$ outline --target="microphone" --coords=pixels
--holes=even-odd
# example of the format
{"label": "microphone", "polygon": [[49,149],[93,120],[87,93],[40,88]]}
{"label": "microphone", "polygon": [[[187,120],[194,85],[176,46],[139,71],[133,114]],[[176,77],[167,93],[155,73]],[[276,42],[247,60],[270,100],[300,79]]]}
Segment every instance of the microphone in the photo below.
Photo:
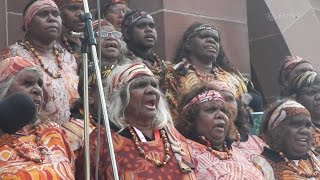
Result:
{"label": "microphone", "polygon": [[70,35],[73,37],[84,38],[84,33],[82,32],[78,32],[70,31]]}
{"label": "microphone", "polygon": [[0,129],[5,133],[13,134],[15,133],[23,127],[28,124],[33,124],[36,120],[37,113],[37,109],[35,104],[31,97],[26,94],[22,93],[15,93],[11,95],[0,101]]}

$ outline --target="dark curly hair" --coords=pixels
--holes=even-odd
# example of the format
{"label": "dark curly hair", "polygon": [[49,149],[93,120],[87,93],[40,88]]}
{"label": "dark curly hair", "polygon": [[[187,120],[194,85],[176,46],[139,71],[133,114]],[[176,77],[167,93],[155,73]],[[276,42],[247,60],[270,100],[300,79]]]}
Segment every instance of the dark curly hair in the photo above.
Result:
{"label": "dark curly hair", "polygon": [[[195,131],[195,122],[197,117],[198,117],[200,110],[199,105],[195,105],[191,107],[188,111],[182,111],[183,107],[189,103],[194,97],[203,92],[210,90],[214,90],[219,91],[219,88],[211,84],[210,85],[205,83],[200,83],[195,86],[188,92],[183,93],[178,108],[180,113],[179,115],[178,122],[176,125],[177,130],[183,135],[187,138],[206,145],[206,143],[203,139],[199,137]],[[236,140],[236,136],[237,132],[233,122],[231,120],[230,123],[229,131],[227,134],[226,141],[228,146],[230,146],[232,142]]]}
{"label": "dark curly hair", "polygon": [[[185,45],[186,45],[186,41],[190,38],[189,36],[193,33],[194,29],[198,28],[198,27],[207,24],[205,23],[195,22],[186,30],[181,41],[179,48],[178,48],[176,56],[174,60],[174,63],[178,63],[184,58],[188,58],[190,52],[187,49]],[[223,69],[229,72],[236,72],[237,70],[228,58],[224,50],[220,39],[219,38],[220,50],[219,48],[219,53],[216,59],[216,62],[213,62]],[[218,29],[214,27],[214,29],[215,29],[217,30]]]}
{"label": "dark curly hair", "polygon": [[236,100],[237,102],[238,111],[236,119],[234,123],[241,136],[241,137],[245,136],[250,133],[252,128],[254,124],[254,122],[249,110],[248,109],[246,105],[241,101],[240,100]]}

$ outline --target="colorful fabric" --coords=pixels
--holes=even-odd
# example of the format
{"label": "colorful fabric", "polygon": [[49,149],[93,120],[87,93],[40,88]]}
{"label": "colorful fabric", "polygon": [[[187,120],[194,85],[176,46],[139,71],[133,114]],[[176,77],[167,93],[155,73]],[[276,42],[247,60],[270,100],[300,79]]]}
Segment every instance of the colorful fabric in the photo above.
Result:
{"label": "colorful fabric", "polygon": [[268,127],[268,129],[273,129],[276,127],[284,120],[288,117],[289,117],[297,115],[302,114],[306,115],[310,117],[311,116],[307,109],[302,105],[297,102],[292,100],[289,100],[285,102],[278,107],[277,108],[272,114],[269,120]]}
{"label": "colorful fabric", "polygon": [[35,67],[36,65],[30,61],[18,56],[13,57],[7,58],[1,61],[0,62],[0,84],[4,82],[18,72],[27,67]]}
{"label": "colorful fabric", "polygon": [[[31,126],[26,126],[16,134],[12,135],[7,134],[1,135],[0,140],[0,179],[43,179],[70,180],[74,179],[74,157],[72,152],[65,137],[64,133],[57,124],[52,122],[45,124],[40,124],[36,125],[38,129],[37,131]],[[13,144],[18,143],[32,144],[36,147],[38,146],[36,140],[37,136],[40,137],[40,141],[42,142],[44,147],[48,149],[48,153],[42,163],[38,163],[29,160],[22,156],[13,148]]]}
{"label": "colorful fabric", "polygon": [[222,179],[227,180],[232,179],[236,179],[257,180],[264,179],[260,171],[239,152],[235,149],[232,150],[232,158],[225,160],[221,160],[211,152],[208,151],[206,146],[196,143],[190,140],[187,140],[188,146],[191,156],[195,159],[197,172],[196,174],[197,178],[203,180]]}
{"label": "colorful fabric", "polygon": [[[293,171],[292,168],[287,165],[283,160],[273,157],[269,154],[270,155],[264,156],[265,155],[258,156],[254,159],[254,163],[257,168],[261,169],[261,170],[266,178],[266,179],[285,180],[313,180],[320,179],[320,174],[318,177],[312,178],[307,178],[303,176],[301,176]],[[318,158],[311,152],[309,152],[309,157],[306,159],[300,159],[297,163],[295,167],[299,170],[303,172],[310,173],[310,174],[314,172],[314,170],[320,171],[320,166]],[[311,161],[315,162],[315,167],[313,167]],[[291,162],[292,164],[296,164],[292,161]],[[273,155],[276,156],[278,155]]]}
{"label": "colorful fabric", "polygon": [[263,151],[263,147],[266,146],[265,142],[258,137],[259,136],[251,135],[247,135],[249,136],[247,141],[243,142],[235,143],[232,144],[233,149],[240,153],[242,155],[251,162],[253,162],[253,160],[256,156],[260,155]]}
{"label": "colorful fabric", "polygon": [[[72,118],[67,122],[66,122],[60,126],[64,129],[64,130],[66,133],[66,139],[68,140],[71,150],[74,152],[76,159],[80,150],[83,146],[84,136],[84,120],[73,118]],[[89,123],[89,133],[91,133],[95,128],[95,126],[93,124]]]}
{"label": "colorful fabric", "polygon": [[191,107],[195,105],[196,105],[209,101],[220,101],[224,102],[224,100],[220,93],[217,91],[213,90],[209,90],[201,93],[196,96],[185,106],[184,105],[183,111],[185,111]]}
{"label": "colorful fabric", "polygon": [[[10,57],[19,56],[37,65],[43,75],[44,84],[43,87],[44,101],[44,105],[43,109],[41,113],[45,115],[55,122],[61,124],[69,120],[70,116],[70,107],[73,103],[78,97],[77,87],[79,79],[77,75],[77,64],[74,56],[57,44],[57,48],[61,51],[61,61],[62,71],[61,69],[62,78],[55,79],[48,75],[45,71],[41,66],[39,62],[32,52],[26,49],[22,42],[18,42],[5,49],[1,55],[0,54],[0,59],[4,59]],[[44,66],[47,67],[50,72],[57,72],[58,68],[56,61],[56,57],[53,55],[49,57],[41,56]]]}
{"label": "colorful fabric", "polygon": [[320,153],[320,130],[319,128],[314,126],[314,127],[311,128],[312,140],[312,149],[313,147],[315,152],[316,151],[319,155]]}
{"label": "colorful fabric", "polygon": [[83,2],[83,0],[54,0],[54,1],[59,8],[60,9],[71,3],[78,2]]}
{"label": "colorful fabric", "polygon": [[[112,137],[115,155],[117,164],[119,179],[128,179],[143,180],[147,178],[147,177],[157,179],[178,179],[180,180],[195,179],[194,172],[182,172],[171,150],[170,153],[171,158],[165,166],[158,167],[149,161],[142,157],[140,155],[135,145],[133,140],[125,137],[116,133],[112,132]],[[106,140],[105,130],[101,127],[100,141],[101,143],[99,151],[99,157],[101,157],[99,163],[99,173],[98,175],[99,179],[113,179],[110,157],[108,147]],[[165,154],[164,151],[164,147],[162,138],[157,140],[145,142],[140,142],[141,146],[145,151],[146,154],[157,159],[164,159]],[[95,154],[97,146],[97,140],[96,140],[98,129],[95,129],[90,136],[91,141],[90,142],[90,179],[94,179],[95,165]],[[190,155],[184,137],[179,134],[175,129],[172,129],[178,139],[181,144],[181,148],[184,149],[182,159],[186,162],[191,162]],[[83,151],[82,151],[77,162],[76,179],[84,179]]]}
{"label": "colorful fabric", "polygon": [[36,13],[45,8],[58,8],[54,1],[52,0],[37,0],[30,6],[28,8],[25,12],[24,15],[24,27],[26,30],[28,26],[33,18],[36,14]]}
{"label": "colorful fabric", "polygon": [[[133,63],[125,69],[122,69],[120,73],[116,74],[115,73],[113,77],[112,75],[111,85],[109,87],[109,97],[111,97],[111,93],[113,93],[113,91],[117,90],[125,85],[135,78],[139,76],[153,76],[153,73],[149,70],[145,64],[141,63]],[[121,66],[119,66],[115,68],[121,68]]]}
{"label": "colorful fabric", "polygon": [[235,90],[235,96],[238,100],[243,93],[247,92],[246,84],[243,78],[237,74],[228,72],[219,67],[214,67],[211,74],[199,74],[194,70],[193,65],[186,61],[185,62],[176,64],[175,66],[169,65],[168,64],[165,76],[165,95],[170,107],[173,118],[176,120],[178,116],[178,103],[180,99],[181,94],[188,92],[192,88],[199,83],[209,83],[214,80],[223,81]]}
{"label": "colorful fabric", "polygon": [[307,71],[297,76],[294,80],[290,88],[289,87],[290,91],[291,94],[299,92],[303,87],[308,87],[314,84],[316,77],[318,74],[317,72],[313,71]]}
{"label": "colorful fabric", "polygon": [[226,91],[232,93],[233,96],[235,96],[236,90],[235,91],[234,86],[231,86],[225,82],[217,80],[213,80],[213,81],[208,82],[208,84],[212,84],[218,87],[220,91]]}

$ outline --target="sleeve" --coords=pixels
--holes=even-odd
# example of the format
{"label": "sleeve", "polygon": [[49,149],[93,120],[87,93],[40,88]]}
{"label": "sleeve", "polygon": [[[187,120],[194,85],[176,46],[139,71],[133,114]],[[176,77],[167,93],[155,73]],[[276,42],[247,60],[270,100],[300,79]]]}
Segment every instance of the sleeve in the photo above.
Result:
{"label": "sleeve", "polygon": [[257,169],[261,171],[264,176],[266,180],[275,180],[274,172],[272,167],[267,160],[260,156],[256,156],[253,160],[253,163]]}

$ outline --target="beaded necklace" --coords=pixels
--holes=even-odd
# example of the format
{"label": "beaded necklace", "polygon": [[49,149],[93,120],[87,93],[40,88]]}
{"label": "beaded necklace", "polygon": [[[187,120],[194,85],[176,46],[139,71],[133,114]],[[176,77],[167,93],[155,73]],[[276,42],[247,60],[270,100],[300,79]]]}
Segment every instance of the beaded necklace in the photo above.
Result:
{"label": "beaded necklace", "polygon": [[219,70],[217,67],[213,67],[210,72],[210,74],[200,73],[196,68],[194,65],[190,64],[189,68],[195,72],[195,73],[200,79],[205,80],[208,78],[210,78],[210,76],[213,76],[215,80],[216,79],[218,78],[217,75],[217,74]]}
{"label": "beaded necklace", "polygon": [[62,69],[60,54],[59,49],[54,46],[53,50],[56,57],[56,60],[58,68],[57,72],[55,74],[49,71],[49,68],[45,66],[41,58],[41,57],[38,52],[36,52],[35,48],[33,46],[29,41],[25,41],[25,47],[26,49],[31,51],[35,57],[39,62],[41,66],[49,76],[55,79],[61,78],[61,72],[60,72]]}
{"label": "beaded necklace", "polygon": [[68,41],[68,38],[65,36],[63,36],[63,43],[68,51],[72,54],[74,53]]}
{"label": "beaded necklace", "polygon": [[201,137],[207,144],[207,151],[211,152],[212,154],[216,156],[221,160],[226,160],[231,158],[232,156],[232,152],[229,148],[228,150],[226,143],[224,143],[223,150],[224,151],[220,152],[216,150],[215,150],[211,147],[211,143],[203,136]]}
{"label": "beaded necklace", "polygon": [[315,170],[315,166],[316,166],[314,161],[316,161],[312,159],[308,153],[308,159],[310,160],[314,173],[313,171],[310,175],[310,173],[304,172],[300,170],[295,166],[291,163],[290,162],[284,155],[282,152],[279,152],[279,156],[284,160],[287,166],[291,168],[294,172],[296,174],[300,176],[302,176],[308,178],[318,177],[319,175],[319,171],[317,170]]}
{"label": "beaded necklace", "polygon": [[164,166],[167,164],[170,159],[170,154],[169,156],[170,148],[170,144],[168,141],[167,134],[166,136],[166,131],[163,129],[160,130],[160,133],[163,140],[165,151],[165,157],[163,162],[147,155],[140,145],[139,141],[135,132],[132,125],[129,125],[128,127],[131,135],[136,147],[137,148],[140,155],[140,156],[144,158],[148,161],[159,167]]}
{"label": "beaded necklace", "polygon": [[25,141],[21,141],[19,138],[14,141],[11,146],[17,151],[19,156],[24,158],[30,161],[32,161],[36,163],[40,163],[44,161],[45,160],[45,156],[50,154],[47,148],[44,146],[40,136],[40,128],[41,127],[37,126],[32,127],[35,129],[35,140],[36,142],[34,143],[30,141],[26,142]]}
{"label": "beaded necklace", "polygon": [[[151,62],[145,59],[142,59],[144,63],[154,74],[159,75],[163,72],[162,71],[161,64],[164,64],[163,60],[162,60],[154,53],[153,52],[153,56],[155,56],[155,61],[152,65]],[[137,56],[131,51],[129,51],[128,56],[133,58],[137,58]]]}

